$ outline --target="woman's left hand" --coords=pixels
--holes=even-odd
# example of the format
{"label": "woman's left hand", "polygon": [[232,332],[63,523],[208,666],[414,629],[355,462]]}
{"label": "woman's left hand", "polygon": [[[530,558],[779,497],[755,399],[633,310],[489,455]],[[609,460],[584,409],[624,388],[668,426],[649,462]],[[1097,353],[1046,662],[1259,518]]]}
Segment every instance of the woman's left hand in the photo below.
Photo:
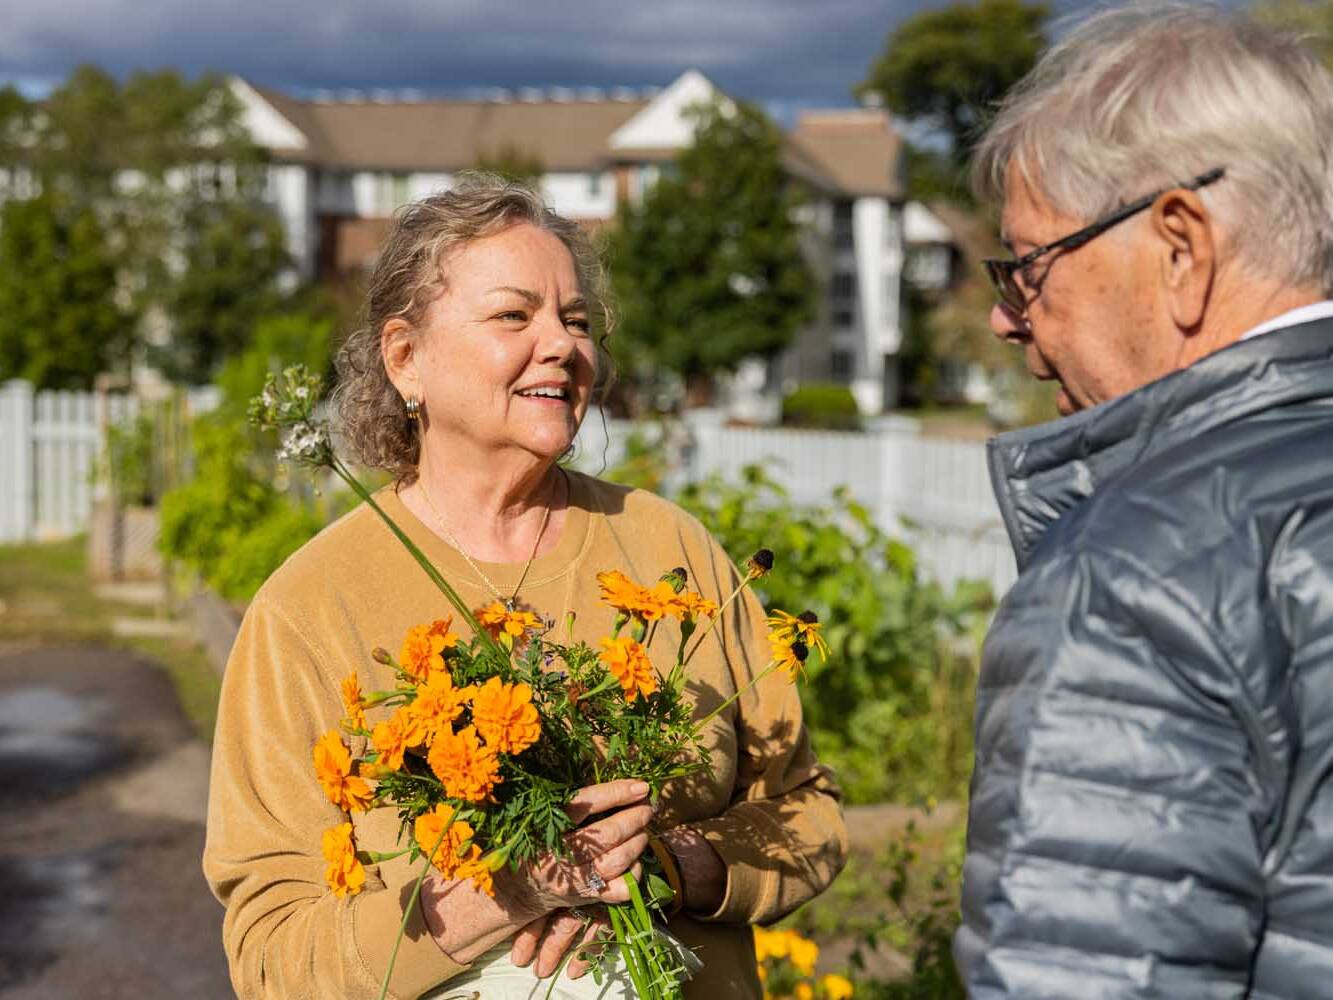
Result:
{"label": "woman's left hand", "polygon": [[539,918],[524,926],[514,937],[511,952],[511,959],[515,965],[526,966],[536,958],[535,974],[541,979],[555,973],[571,945],[579,949],[570,960],[565,970],[567,976],[573,980],[588,972],[592,956],[586,951],[609,932],[609,922],[604,908],[599,906],[594,910],[562,909]]}

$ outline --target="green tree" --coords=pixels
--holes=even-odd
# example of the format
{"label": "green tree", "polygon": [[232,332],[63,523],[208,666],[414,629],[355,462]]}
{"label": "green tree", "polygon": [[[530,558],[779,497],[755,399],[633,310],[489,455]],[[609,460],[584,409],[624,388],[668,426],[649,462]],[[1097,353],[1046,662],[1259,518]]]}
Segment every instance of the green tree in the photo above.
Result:
{"label": "green tree", "polygon": [[[258,315],[276,300],[275,282],[286,261],[279,221],[260,201],[266,162],[242,125],[239,105],[221,79],[210,75],[189,81],[174,71],[138,72],[122,83],[100,69],[82,65],[36,109],[13,90],[0,91],[0,168],[27,174],[50,201],[46,209],[33,210],[57,220],[86,216],[79,234],[96,225],[103,243],[105,260],[114,261],[115,287],[129,317],[162,316],[178,331],[178,350],[166,351],[157,358],[170,375],[189,380],[207,379],[222,359],[242,347]],[[76,336],[81,329],[89,344],[64,346],[71,357],[105,356],[108,348],[100,326],[83,322],[75,302],[65,300],[60,282],[49,281],[32,286],[23,296],[32,313]],[[0,282],[26,282],[28,266],[21,256],[7,255],[0,262]],[[123,337],[111,343],[120,358],[130,349]],[[25,197],[17,187],[8,197]]]}
{"label": "green tree", "polygon": [[793,219],[797,198],[780,165],[781,136],[775,125],[753,106],[728,104],[699,108],[695,141],[635,206],[622,205],[611,248],[612,273],[621,313],[617,344],[622,362],[631,369],[654,364],[683,375],[698,399],[713,373],[729,370],[747,356],[772,354],[784,347],[812,314],[816,289],[799,245],[799,226]]}
{"label": "green tree", "polygon": [[0,216],[0,380],[23,377],[41,388],[87,388],[98,371],[126,367],[131,320],[118,303],[117,264],[107,244],[104,228],[91,208],[73,205],[59,194],[44,193],[36,198],[6,202]]}
{"label": "green tree", "polygon": [[169,348],[154,353],[153,360],[170,378],[197,383],[210,380],[222,362],[244,350],[259,318],[277,308],[280,301],[279,278],[288,261],[281,224],[268,208],[236,200],[199,201],[187,209],[179,241],[186,265],[168,288],[164,303],[174,328]]}
{"label": "green tree", "polygon": [[922,120],[943,132],[951,141],[955,168],[965,163],[970,149],[993,104],[1030,70],[1047,43],[1043,32],[1051,11],[1047,4],[1016,0],[980,0],[976,3],[959,3],[937,10],[926,11],[906,20],[889,35],[883,51],[857,89],[859,93],[877,93],[891,110],[905,117]]}

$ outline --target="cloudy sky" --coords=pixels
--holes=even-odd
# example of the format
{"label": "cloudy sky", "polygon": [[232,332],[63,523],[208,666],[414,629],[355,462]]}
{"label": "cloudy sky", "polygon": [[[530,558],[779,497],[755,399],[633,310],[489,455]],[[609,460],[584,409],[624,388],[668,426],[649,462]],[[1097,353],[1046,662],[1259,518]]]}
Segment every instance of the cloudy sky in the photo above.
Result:
{"label": "cloudy sky", "polygon": [[[936,0],[472,0],[5,0],[0,43],[0,78],[39,93],[81,62],[92,62],[119,74],[138,68],[175,67],[191,74],[207,69],[237,73],[262,84],[294,90],[404,88],[451,93],[480,87],[617,86],[664,85],[689,66],[699,67],[727,92],[764,103],[777,113],[811,105],[845,104],[893,26],[914,12],[943,3]],[[1063,0],[1055,5],[1062,13],[1089,6],[1089,0]]]}

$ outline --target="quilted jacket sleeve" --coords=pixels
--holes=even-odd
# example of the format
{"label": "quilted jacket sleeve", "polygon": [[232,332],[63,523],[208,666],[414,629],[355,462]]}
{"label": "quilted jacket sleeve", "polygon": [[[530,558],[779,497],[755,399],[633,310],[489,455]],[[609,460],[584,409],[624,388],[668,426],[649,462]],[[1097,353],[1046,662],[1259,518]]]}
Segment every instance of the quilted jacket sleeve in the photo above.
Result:
{"label": "quilted jacket sleeve", "polygon": [[978,698],[976,748],[961,929],[954,944],[959,968],[973,998],[1167,997],[1178,999],[1244,996],[1250,964],[1263,921],[1262,834],[1285,784],[1282,765],[1264,737],[1265,719],[1245,678],[1247,666],[1215,623],[1226,612],[1150,573],[1122,554],[1085,550],[1054,561],[1007,600],[988,638]]}

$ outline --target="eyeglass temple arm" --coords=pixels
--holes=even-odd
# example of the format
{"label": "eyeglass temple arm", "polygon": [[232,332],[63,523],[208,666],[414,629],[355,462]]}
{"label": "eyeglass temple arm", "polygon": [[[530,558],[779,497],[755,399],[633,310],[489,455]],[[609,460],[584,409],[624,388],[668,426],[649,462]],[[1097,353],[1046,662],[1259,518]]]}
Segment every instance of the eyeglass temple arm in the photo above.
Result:
{"label": "eyeglass temple arm", "polygon": [[1076,249],[1120,222],[1150,206],[1161,195],[1173,189],[1196,190],[1216,181],[1224,175],[1226,167],[1216,167],[1188,181],[1156,191],[1122,207],[1092,226],[1049,245],[1033,251],[1014,263],[1021,267],[1051,250]]}

